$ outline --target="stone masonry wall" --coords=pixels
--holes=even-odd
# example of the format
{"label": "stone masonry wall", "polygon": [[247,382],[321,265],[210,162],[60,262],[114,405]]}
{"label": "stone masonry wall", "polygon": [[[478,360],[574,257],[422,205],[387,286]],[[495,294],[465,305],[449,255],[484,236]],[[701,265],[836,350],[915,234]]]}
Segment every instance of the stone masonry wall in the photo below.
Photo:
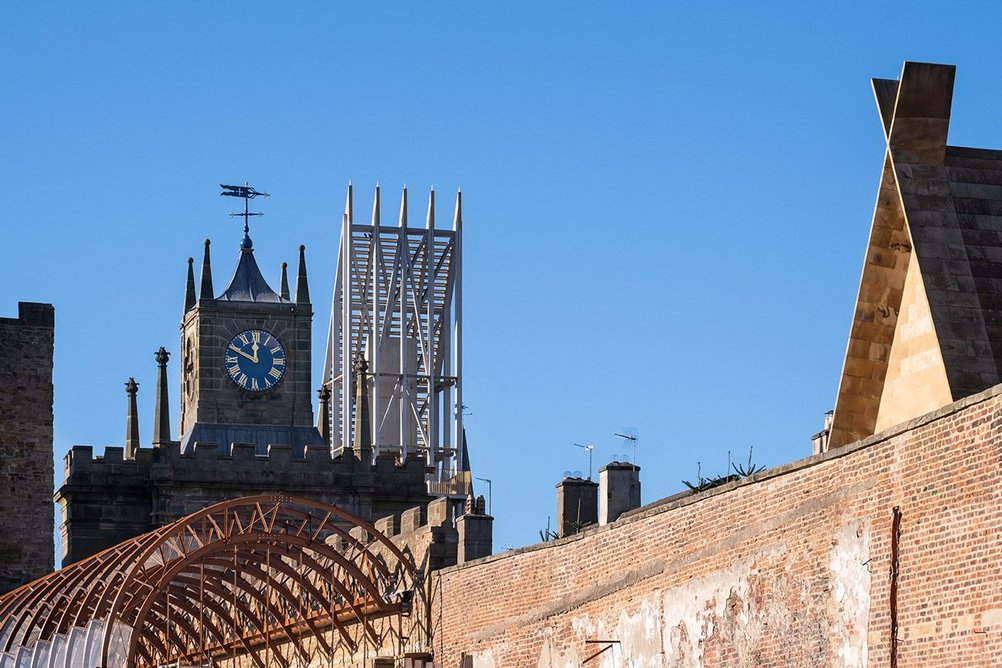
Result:
{"label": "stone masonry wall", "polygon": [[[680,494],[634,511],[610,525],[588,529],[577,535],[446,569],[433,576],[432,586],[435,666],[465,666],[464,655],[477,667],[778,665],[817,666],[889,665],[894,651],[899,666],[1002,666],[1002,385],[865,440],[696,495]],[[900,509],[897,579],[892,578],[894,508]],[[893,624],[898,628],[896,649],[891,642]]]}
{"label": "stone masonry wall", "polygon": [[49,304],[18,303],[18,319],[0,318],[0,594],[52,571],[54,514],[52,499],[53,474],[53,381],[54,308]]}
{"label": "stone masonry wall", "polygon": [[257,494],[287,494],[320,500],[343,508],[367,520],[375,520],[430,501],[425,481],[425,459],[413,457],[402,463],[391,457],[377,457],[373,464],[362,463],[349,452],[333,458],[327,446],[309,446],[302,457],[296,457],[289,445],[270,445],[267,455],[258,455],[253,444],[237,444],[221,447],[213,443],[195,443],[190,454],[182,454],[176,442],[169,447],[137,449],[135,459],[124,459],[122,447],[107,447],[102,455],[95,455],[92,446],[75,445],[65,457],[65,481],[55,496],[62,509],[63,566],[68,565],[128,538],[136,536],[222,500]]}

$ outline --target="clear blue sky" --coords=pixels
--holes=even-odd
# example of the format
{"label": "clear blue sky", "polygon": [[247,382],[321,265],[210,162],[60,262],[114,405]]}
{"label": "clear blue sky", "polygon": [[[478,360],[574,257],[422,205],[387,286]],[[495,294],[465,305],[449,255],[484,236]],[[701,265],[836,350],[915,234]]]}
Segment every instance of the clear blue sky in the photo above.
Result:
{"label": "clear blue sky", "polygon": [[[253,235],[260,265],[276,287],[279,264],[306,243],[315,309],[314,385],[319,383],[344,188],[353,179],[359,212],[367,212],[374,182],[384,185],[384,211],[393,211],[399,188],[406,181],[418,217],[433,183],[445,213],[458,186],[464,191],[467,425],[475,474],[494,479],[495,549],[534,542],[554,510],[554,486],[565,470],[586,470],[588,457],[571,442],[595,442],[596,467],[623,450],[612,433],[636,426],[645,502],[679,491],[701,460],[704,473],[724,472],[728,449],[770,466],[802,458],[835,396],[884,146],[867,79],[896,77],[905,59],[958,65],[951,144],[1002,147],[999,13],[994,5],[759,3],[685,5],[665,3],[185,3],[5,3],[0,10],[0,229],[5,250],[0,267],[0,315],[15,315],[17,301],[49,301],[56,306],[55,413],[57,484],[62,481],[62,455],[73,444],[123,443],[127,377],[139,381],[142,439],[151,439],[156,348],[177,352],[186,258],[212,238],[217,286],[230,274],[241,234],[215,184],[247,180],[273,194]],[[172,368],[173,418],[178,417],[176,354]]]}

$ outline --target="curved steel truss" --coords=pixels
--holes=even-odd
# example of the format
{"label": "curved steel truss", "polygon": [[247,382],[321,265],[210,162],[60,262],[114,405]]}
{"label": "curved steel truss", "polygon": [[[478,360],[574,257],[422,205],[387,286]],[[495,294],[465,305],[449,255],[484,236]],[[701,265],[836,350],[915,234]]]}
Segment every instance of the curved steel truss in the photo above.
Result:
{"label": "curved steel truss", "polygon": [[401,631],[418,590],[413,561],[370,524],[334,506],[299,498],[260,496],[222,502],[146,534],[135,537],[0,597],[0,668],[59,668],[227,663],[267,666],[305,665],[314,659],[356,656],[363,649],[393,646],[415,634],[412,628]]}

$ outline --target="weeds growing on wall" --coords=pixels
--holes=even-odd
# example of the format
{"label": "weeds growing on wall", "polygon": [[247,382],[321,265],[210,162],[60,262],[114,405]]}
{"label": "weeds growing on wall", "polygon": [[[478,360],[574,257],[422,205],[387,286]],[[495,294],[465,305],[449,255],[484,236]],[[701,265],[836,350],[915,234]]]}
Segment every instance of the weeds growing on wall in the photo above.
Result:
{"label": "weeds growing on wall", "polygon": [[701,462],[697,462],[697,475],[695,484],[685,479],[681,482],[692,491],[696,493],[734,481],[742,479],[764,470],[767,467],[754,464],[752,460],[754,448],[750,446],[747,464],[736,464],[731,461],[731,454],[728,450],[728,468],[726,474],[709,477],[703,477],[701,473]]}

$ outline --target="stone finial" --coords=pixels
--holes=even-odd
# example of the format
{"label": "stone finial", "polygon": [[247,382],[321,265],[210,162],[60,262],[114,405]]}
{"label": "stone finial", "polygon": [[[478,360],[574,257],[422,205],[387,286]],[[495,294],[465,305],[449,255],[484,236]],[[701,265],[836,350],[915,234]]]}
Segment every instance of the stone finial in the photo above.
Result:
{"label": "stone finial", "polygon": [[167,446],[171,443],[170,432],[169,399],[166,369],[170,354],[163,346],[155,354],[155,359],[158,365],[156,401],[155,409],[153,443],[155,447]]}
{"label": "stone finial", "polygon": [[306,263],[305,258],[305,245],[299,245],[299,259],[297,275],[296,304],[308,304],[310,300],[307,277]]}
{"label": "stone finial", "polygon": [[196,300],[195,285],[193,269],[193,258],[189,257],[187,260],[187,273],[184,308],[183,314],[185,314],[193,308],[196,304]]}
{"label": "stone finial", "polygon": [[140,446],[139,425],[137,403],[137,394],[139,385],[131,376],[125,384],[125,389],[128,396],[127,405],[126,433],[125,444],[125,458],[134,460],[136,451]]}
{"label": "stone finial", "polygon": [[370,419],[370,410],[367,392],[367,373],[368,365],[365,359],[360,354],[356,359],[354,365],[355,389],[355,419],[353,449],[357,457],[364,463],[371,463],[372,455],[372,449]]}
{"label": "stone finial", "polygon": [[317,392],[319,399],[319,410],[318,427],[325,444],[331,446],[331,415],[330,411],[331,389],[324,384]]}
{"label": "stone finial", "polygon": [[287,263],[283,262],[281,266],[281,274],[280,297],[286,300],[290,299],[290,295],[287,271]]}
{"label": "stone finial", "polygon": [[201,273],[201,278],[199,298],[210,300],[214,298],[214,294],[212,280],[210,258],[210,240],[206,239],[204,243],[204,249]]}

